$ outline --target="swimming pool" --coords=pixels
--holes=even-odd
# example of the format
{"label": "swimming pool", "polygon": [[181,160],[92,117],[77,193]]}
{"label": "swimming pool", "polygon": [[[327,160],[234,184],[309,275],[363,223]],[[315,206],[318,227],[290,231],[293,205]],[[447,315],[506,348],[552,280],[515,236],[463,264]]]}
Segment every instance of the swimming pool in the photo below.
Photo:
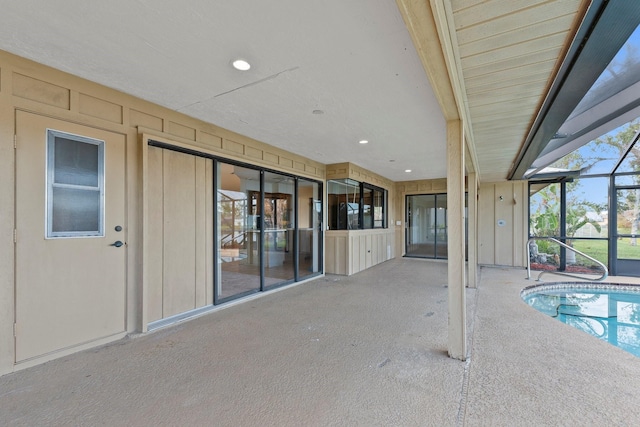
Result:
{"label": "swimming pool", "polygon": [[521,292],[522,299],[529,305],[537,310],[620,348],[640,357],[640,285],[593,283],[566,282],[529,286]]}

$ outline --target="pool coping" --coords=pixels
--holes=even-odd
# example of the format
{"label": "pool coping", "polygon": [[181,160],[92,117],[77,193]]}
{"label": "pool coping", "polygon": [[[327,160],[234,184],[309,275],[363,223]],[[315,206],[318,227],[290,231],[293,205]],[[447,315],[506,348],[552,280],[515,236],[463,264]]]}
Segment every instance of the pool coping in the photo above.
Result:
{"label": "pool coping", "polygon": [[640,293],[640,285],[636,284],[620,283],[587,282],[573,281],[563,281],[565,282],[542,283],[528,286],[521,290],[520,295],[522,299],[532,294],[547,291],[555,291],[563,289],[572,289],[605,291],[623,293],[627,292],[636,293]]}

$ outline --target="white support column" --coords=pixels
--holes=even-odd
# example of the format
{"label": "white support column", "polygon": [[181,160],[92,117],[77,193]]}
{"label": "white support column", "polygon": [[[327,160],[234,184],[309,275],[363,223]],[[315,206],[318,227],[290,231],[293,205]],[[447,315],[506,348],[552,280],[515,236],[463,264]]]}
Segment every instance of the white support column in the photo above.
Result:
{"label": "white support column", "polygon": [[450,357],[461,360],[466,360],[466,310],[465,287],[465,258],[464,195],[464,176],[465,172],[464,155],[464,134],[462,120],[449,120],[447,124],[447,208],[448,260],[448,352]]}
{"label": "white support column", "polygon": [[477,208],[478,192],[477,173],[474,172],[467,175],[468,206],[467,205],[468,219],[468,259],[467,263],[468,267],[468,286],[471,288],[476,288],[478,279],[477,274],[478,263],[477,262],[477,238],[478,234],[477,221]]}

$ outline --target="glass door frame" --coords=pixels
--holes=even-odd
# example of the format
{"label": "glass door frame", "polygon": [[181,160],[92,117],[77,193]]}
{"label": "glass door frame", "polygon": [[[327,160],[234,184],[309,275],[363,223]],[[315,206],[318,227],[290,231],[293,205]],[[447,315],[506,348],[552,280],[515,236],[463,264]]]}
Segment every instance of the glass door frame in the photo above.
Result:
{"label": "glass door frame", "polygon": [[[319,230],[318,257],[317,263],[319,267],[319,271],[300,277],[299,273],[298,252],[299,247],[298,236],[298,221],[297,217],[299,192],[298,187],[299,179],[318,185],[318,195],[322,195],[324,190],[324,182],[312,178],[299,176],[289,173],[206,153],[194,148],[188,148],[159,141],[151,138],[147,141],[147,145],[213,160],[212,198],[213,208],[212,228],[213,238],[212,256],[208,262],[212,262],[214,271],[213,288],[213,306],[225,303],[252,294],[276,288],[324,274],[324,262],[323,258],[324,242],[324,207],[325,201],[323,197],[319,197],[320,207],[320,221],[317,225]],[[218,290],[219,281],[218,275],[220,251],[218,237],[220,230],[218,226],[218,187],[220,183],[217,172],[220,163],[222,163],[254,170],[260,173],[260,191],[258,197],[258,207],[261,211],[264,206],[264,174],[268,172],[285,176],[295,180],[293,208],[296,213],[295,222],[295,229],[293,235],[294,261],[294,278],[266,287],[264,281],[265,276],[264,265],[264,215],[260,213],[256,229],[259,233],[260,281],[259,289],[232,295],[227,297],[220,297]]]}
{"label": "glass door frame", "polygon": [[[446,256],[438,255],[438,218],[437,214],[438,206],[438,196],[444,196],[446,202],[448,196],[447,193],[428,193],[424,194],[405,194],[405,257],[410,257],[430,259],[448,259],[448,251]],[[410,221],[409,202],[409,197],[415,197],[418,196],[433,196],[433,204],[436,214],[434,221],[433,247],[432,255],[418,255],[409,253],[409,234],[411,225]],[[468,244],[467,240],[468,232],[468,221],[466,213],[465,215],[465,255],[468,251]],[[447,209],[445,206],[444,227],[445,236],[449,235],[448,234]],[[465,210],[466,212],[468,200],[467,201],[468,194],[465,190]],[[445,243],[440,244],[446,246],[449,244],[445,239]]]}
{"label": "glass door frame", "polygon": [[618,257],[618,239],[623,238],[635,238],[640,239],[640,233],[635,234],[618,232],[618,190],[640,190],[640,185],[615,185],[615,179],[616,175],[611,176],[610,212],[612,213],[609,217],[610,236],[609,237],[609,263],[610,275],[616,276],[617,275],[640,277],[640,259],[622,259]]}

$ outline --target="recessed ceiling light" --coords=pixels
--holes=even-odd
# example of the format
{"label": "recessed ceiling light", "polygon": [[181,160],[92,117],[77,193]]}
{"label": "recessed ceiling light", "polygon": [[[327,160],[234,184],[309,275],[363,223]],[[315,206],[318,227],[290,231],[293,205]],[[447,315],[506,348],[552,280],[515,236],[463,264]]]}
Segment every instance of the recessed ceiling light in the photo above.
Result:
{"label": "recessed ceiling light", "polygon": [[251,65],[246,61],[241,59],[236,59],[232,64],[235,69],[242,71],[246,71],[250,69]]}
{"label": "recessed ceiling light", "polygon": [[360,140],[359,143],[362,144],[366,144],[370,141],[366,140]]}
{"label": "recessed ceiling light", "polygon": [[412,170],[410,169],[406,169],[405,172],[408,173],[412,172]]}

